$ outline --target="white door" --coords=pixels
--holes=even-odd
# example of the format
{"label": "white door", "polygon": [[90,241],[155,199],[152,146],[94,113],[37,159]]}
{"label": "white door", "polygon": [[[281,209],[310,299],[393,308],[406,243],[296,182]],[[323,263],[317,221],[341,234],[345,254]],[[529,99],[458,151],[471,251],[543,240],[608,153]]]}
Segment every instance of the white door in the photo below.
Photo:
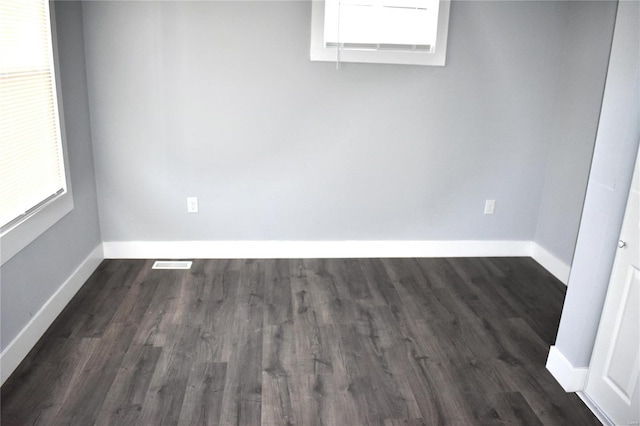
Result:
{"label": "white door", "polygon": [[640,154],[639,154],[629,197],[615,261],[589,369],[589,374],[585,392],[591,400],[597,404],[615,425],[640,425],[640,262]]}

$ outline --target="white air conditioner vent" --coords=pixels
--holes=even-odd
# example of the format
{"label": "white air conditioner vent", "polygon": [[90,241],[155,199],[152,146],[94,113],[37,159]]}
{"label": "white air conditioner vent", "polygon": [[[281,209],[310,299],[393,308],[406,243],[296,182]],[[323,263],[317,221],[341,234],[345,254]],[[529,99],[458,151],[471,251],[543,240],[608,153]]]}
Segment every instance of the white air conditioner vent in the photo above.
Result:
{"label": "white air conditioner vent", "polygon": [[157,261],[153,264],[152,269],[190,269],[193,261]]}

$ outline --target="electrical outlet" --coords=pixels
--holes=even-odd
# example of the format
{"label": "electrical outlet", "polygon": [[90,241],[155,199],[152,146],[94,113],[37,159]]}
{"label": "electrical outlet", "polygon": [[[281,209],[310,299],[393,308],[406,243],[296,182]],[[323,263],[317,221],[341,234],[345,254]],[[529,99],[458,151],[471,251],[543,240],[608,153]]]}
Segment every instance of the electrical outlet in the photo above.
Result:
{"label": "electrical outlet", "polygon": [[494,213],[495,205],[495,200],[486,200],[485,203],[484,214],[486,215],[490,215]]}
{"label": "electrical outlet", "polygon": [[188,213],[198,213],[198,198],[196,197],[187,197],[187,209]]}

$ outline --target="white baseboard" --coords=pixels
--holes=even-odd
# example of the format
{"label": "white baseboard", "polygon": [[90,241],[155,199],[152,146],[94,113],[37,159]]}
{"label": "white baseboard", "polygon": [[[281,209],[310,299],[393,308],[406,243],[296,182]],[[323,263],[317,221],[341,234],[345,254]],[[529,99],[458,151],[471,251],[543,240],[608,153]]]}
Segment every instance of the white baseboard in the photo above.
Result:
{"label": "white baseboard", "polygon": [[34,346],[72,298],[96,269],[104,258],[102,243],[92,251],[32,318],[29,322],[2,352],[0,356],[0,375],[2,385]]}
{"label": "white baseboard", "polygon": [[416,257],[482,257],[531,256],[531,241],[526,241],[132,241],[128,242],[103,242],[105,258],[176,259],[207,258],[217,259],[240,258],[353,258]]}
{"label": "white baseboard", "polygon": [[151,241],[103,242],[104,254],[107,259],[127,258],[142,259],[192,259],[196,258],[211,259],[276,258],[374,258],[397,257],[515,257],[524,256],[531,257],[564,284],[568,282],[571,267],[533,241],[483,241],[471,240],[449,241],[395,241]]}
{"label": "white baseboard", "polygon": [[571,267],[554,255],[552,254],[542,247],[535,243],[532,243],[532,248],[531,257],[564,284],[567,285],[569,278]]}
{"label": "white baseboard", "polygon": [[588,372],[588,368],[575,368],[556,346],[551,346],[548,356],[546,367],[566,392],[575,392],[582,391],[585,385]]}

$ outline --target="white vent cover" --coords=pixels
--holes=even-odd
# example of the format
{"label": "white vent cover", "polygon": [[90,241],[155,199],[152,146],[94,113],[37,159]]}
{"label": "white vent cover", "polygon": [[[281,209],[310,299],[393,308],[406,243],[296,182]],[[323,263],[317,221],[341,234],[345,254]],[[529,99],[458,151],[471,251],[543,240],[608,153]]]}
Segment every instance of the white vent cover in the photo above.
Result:
{"label": "white vent cover", "polygon": [[157,261],[153,264],[152,269],[190,269],[193,261]]}

